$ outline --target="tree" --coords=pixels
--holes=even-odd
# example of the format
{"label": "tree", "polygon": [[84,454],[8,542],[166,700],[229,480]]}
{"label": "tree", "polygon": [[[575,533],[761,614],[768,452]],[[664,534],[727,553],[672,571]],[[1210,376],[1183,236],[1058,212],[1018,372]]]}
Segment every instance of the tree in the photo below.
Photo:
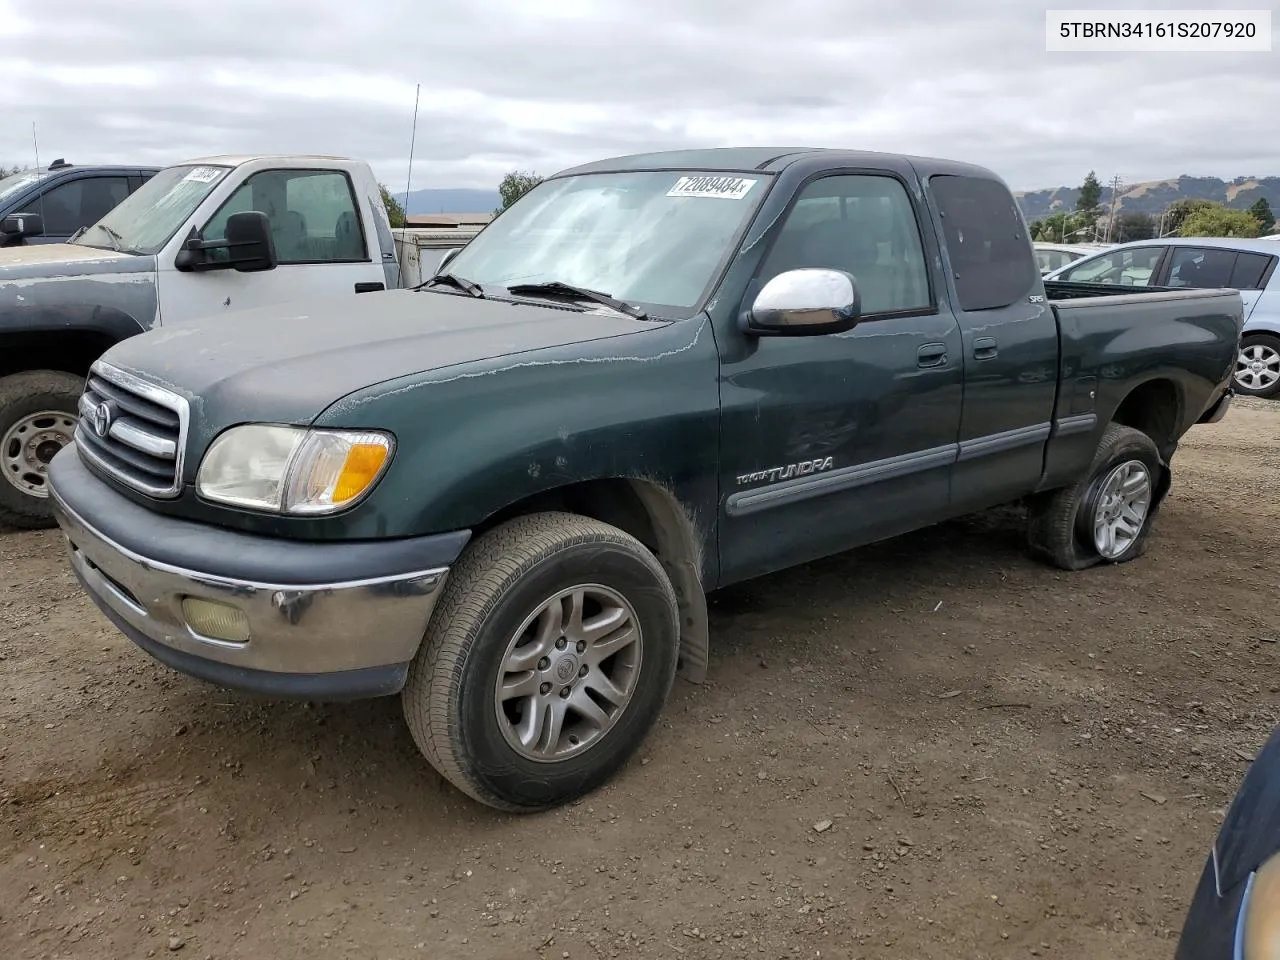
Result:
{"label": "tree", "polygon": [[1261,233],[1261,228],[1257,219],[1249,211],[1230,209],[1218,204],[1211,204],[1193,212],[1184,219],[1178,232],[1179,237],[1226,237],[1247,238],[1258,237]]}
{"label": "tree", "polygon": [[1274,214],[1266,197],[1260,197],[1247,211],[1260,223],[1260,233],[1269,233],[1274,227],[1276,222]]}
{"label": "tree", "polygon": [[1180,235],[1180,229],[1187,218],[1194,212],[1217,206],[1209,200],[1192,198],[1185,198],[1172,203],[1166,212],[1163,224],[1163,235]]}
{"label": "tree", "polygon": [[0,164],[0,179],[19,173],[22,168],[16,166],[10,167]]}
{"label": "tree", "polygon": [[1091,217],[1077,213],[1069,214],[1061,210],[1028,225],[1033,240],[1039,242],[1072,243],[1086,239],[1082,231],[1088,231],[1092,225]]}
{"label": "tree", "polygon": [[406,226],[406,213],[404,208],[383,183],[379,183],[379,188],[383,203],[387,212],[391,227],[397,228]]}
{"label": "tree", "polygon": [[504,177],[499,186],[499,192],[501,199],[501,206],[494,212],[497,214],[508,208],[527,192],[542,182],[543,178],[532,172],[512,171]]}
{"label": "tree", "polygon": [[1076,203],[1077,212],[1091,215],[1095,220],[1100,210],[1101,202],[1102,187],[1094,171],[1090,171],[1081,186]]}
{"label": "tree", "polygon": [[1134,211],[1119,214],[1116,219],[1116,242],[1125,242],[1150,239],[1155,236],[1156,226],[1152,217],[1145,213]]}

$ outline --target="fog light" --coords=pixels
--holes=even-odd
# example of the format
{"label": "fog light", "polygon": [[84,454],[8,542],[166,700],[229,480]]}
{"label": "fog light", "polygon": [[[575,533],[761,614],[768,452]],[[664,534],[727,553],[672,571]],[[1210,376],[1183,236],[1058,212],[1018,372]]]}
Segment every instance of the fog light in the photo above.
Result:
{"label": "fog light", "polygon": [[228,642],[243,643],[248,642],[250,635],[249,622],[246,615],[239,609],[228,604],[194,597],[184,597],[182,601],[183,614],[190,628],[196,633],[209,638]]}

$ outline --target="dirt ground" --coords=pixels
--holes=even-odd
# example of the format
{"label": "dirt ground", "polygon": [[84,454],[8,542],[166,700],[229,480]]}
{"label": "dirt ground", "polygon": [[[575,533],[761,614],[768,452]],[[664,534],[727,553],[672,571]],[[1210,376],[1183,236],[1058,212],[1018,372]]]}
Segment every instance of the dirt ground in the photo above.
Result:
{"label": "dirt ground", "polygon": [[1207,847],[1252,755],[1280,717],[1280,627],[1272,614],[1280,563],[1274,548],[1280,501],[1280,404],[1245,400],[1222,423],[1193,429],[1176,458],[1174,487],[1146,557],[1125,567],[1067,575],[1027,560],[1014,516],[969,519],[726,591],[714,598],[711,682],[698,688],[679,682],[661,724],[619,779],[581,803],[542,816],[501,816],[454,793],[417,756],[394,700],[341,705],[262,702],[170,673],[119,637],[76,588],[55,532],[0,534],[0,954],[8,958],[307,958],[698,958],[1169,958]]}

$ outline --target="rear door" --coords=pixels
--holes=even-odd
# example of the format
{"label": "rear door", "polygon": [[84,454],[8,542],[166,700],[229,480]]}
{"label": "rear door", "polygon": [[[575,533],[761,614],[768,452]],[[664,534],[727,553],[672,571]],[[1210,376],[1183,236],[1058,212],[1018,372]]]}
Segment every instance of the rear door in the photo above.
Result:
{"label": "rear door", "polygon": [[369,254],[377,239],[366,235],[364,216],[348,172],[336,169],[277,168],[253,172],[206,222],[200,232],[204,240],[224,239],[227,221],[233,213],[255,210],[267,214],[277,251],[278,266],[270,271],[244,272],[228,269],[194,272],[177,271],[172,262],[160,263],[159,290],[161,313],[168,323],[304,298],[344,295],[384,288],[385,280],[380,253],[376,262]]}
{"label": "rear door", "polygon": [[954,308],[961,332],[964,388],[958,459],[952,482],[952,504],[956,511],[993,505],[1026,494],[1036,488],[1043,470],[1045,446],[1051,429],[1058,384],[1058,323],[1046,299],[1024,220],[1009,190],[1000,181],[979,176],[946,174],[930,176],[928,183],[949,267]]}

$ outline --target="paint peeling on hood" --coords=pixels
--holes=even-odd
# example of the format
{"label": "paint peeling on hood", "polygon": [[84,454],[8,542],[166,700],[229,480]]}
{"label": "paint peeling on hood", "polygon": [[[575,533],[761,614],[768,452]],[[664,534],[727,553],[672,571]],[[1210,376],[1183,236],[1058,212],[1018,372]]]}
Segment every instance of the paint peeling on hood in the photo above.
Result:
{"label": "paint peeling on hood", "polygon": [[[53,282],[75,281],[90,278],[107,282],[155,284],[156,260],[154,256],[128,254],[71,244],[47,244],[22,247],[0,249],[0,293],[22,291]],[[51,294],[42,299],[63,299],[67,295]]]}
{"label": "paint peeling on hood", "polygon": [[52,243],[0,248],[0,271],[6,271],[10,268],[59,263],[70,265],[102,260],[137,259],[134,255],[120,252],[77,244],[61,243]]}

